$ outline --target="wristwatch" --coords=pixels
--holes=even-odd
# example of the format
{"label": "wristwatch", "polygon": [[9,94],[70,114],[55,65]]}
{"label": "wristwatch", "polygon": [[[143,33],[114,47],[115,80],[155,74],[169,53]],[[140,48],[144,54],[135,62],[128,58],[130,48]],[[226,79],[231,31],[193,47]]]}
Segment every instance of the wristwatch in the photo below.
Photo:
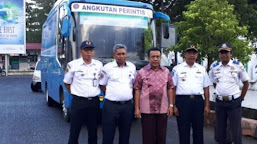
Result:
{"label": "wristwatch", "polygon": [[174,105],[173,104],[169,104],[169,107],[174,107]]}

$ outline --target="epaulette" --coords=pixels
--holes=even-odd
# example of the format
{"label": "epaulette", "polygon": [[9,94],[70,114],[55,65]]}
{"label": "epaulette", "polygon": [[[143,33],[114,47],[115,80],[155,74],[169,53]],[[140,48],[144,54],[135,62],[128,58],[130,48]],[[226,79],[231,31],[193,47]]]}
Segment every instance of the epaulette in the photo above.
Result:
{"label": "epaulette", "polygon": [[233,64],[239,65],[240,63],[240,61],[234,60],[233,59]]}
{"label": "epaulette", "polygon": [[213,65],[212,69],[213,68],[219,65],[220,63],[221,62],[217,62]]}

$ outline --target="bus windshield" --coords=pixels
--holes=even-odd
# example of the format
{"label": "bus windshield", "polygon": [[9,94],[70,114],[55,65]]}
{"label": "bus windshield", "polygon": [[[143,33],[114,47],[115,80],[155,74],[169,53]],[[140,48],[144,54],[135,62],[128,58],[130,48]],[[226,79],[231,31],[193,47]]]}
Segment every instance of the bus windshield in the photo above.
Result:
{"label": "bus windshield", "polygon": [[144,60],[145,58],[144,34],[150,25],[149,18],[140,16],[134,16],[114,14],[97,13],[87,12],[80,12],[77,14],[78,18],[77,24],[78,32],[78,44],[85,40],[90,40],[94,43],[95,47],[95,59],[110,58],[112,57],[113,49],[114,44],[123,44],[127,46],[127,60],[132,61]]}

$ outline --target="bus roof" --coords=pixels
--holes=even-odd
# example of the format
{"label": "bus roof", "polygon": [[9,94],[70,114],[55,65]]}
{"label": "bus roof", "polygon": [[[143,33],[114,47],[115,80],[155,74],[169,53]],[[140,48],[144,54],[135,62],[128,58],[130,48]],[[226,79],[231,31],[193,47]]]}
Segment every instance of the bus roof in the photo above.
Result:
{"label": "bus roof", "polygon": [[153,6],[149,4],[145,3],[132,1],[124,0],[58,0],[54,5],[50,12],[49,13],[47,20],[52,14],[52,13],[59,4],[66,3],[69,5],[76,2],[84,2],[88,3],[103,4],[113,5],[122,6],[135,7],[140,8],[144,8],[153,10]]}
{"label": "bus roof", "polygon": [[145,8],[153,10],[153,9],[152,5],[145,3],[132,1],[124,0],[59,0],[55,3],[54,7],[55,7],[59,4],[65,2],[69,5],[72,3],[77,2],[85,2],[89,3],[104,4],[114,5],[127,6],[132,7]]}

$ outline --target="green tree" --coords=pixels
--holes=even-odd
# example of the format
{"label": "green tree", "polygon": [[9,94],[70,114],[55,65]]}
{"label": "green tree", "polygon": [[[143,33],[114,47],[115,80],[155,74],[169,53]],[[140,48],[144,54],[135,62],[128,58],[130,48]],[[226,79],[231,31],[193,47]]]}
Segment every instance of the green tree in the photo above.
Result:
{"label": "green tree", "polygon": [[235,7],[235,14],[236,14],[238,19],[239,19],[241,27],[242,26],[247,26],[248,28],[248,33],[247,38],[251,40],[253,40],[257,38],[257,1],[255,0],[229,0],[229,3],[234,5]]}
{"label": "green tree", "polygon": [[31,2],[30,3],[26,2],[26,25],[27,29],[26,34],[26,41],[30,43],[39,43],[41,42],[42,26],[46,19],[48,15],[48,14],[53,6],[55,1],[58,1],[56,0],[31,0]]}
{"label": "green tree", "polygon": [[217,60],[217,51],[218,47],[221,43],[228,42],[232,45],[233,51],[233,56],[243,62],[246,62],[249,58],[245,55],[249,55],[253,52],[253,48],[248,47],[248,41],[241,40],[237,37],[241,36],[243,37],[247,35],[247,27],[243,27],[239,26],[239,22],[234,14],[234,7],[229,4],[227,0],[199,0],[191,2],[187,7],[188,10],[182,13],[185,19],[186,20],[176,23],[178,28],[179,36],[179,40],[177,45],[172,48],[177,51],[182,51],[190,44],[195,44],[199,49],[199,60],[204,58],[208,58],[208,66],[215,60]]}
{"label": "green tree", "polygon": [[177,22],[183,20],[182,12],[185,10],[186,10],[185,5],[187,5],[192,1],[190,0],[130,0],[133,1],[138,1],[151,4],[153,7],[155,11],[159,11],[163,12],[168,15],[169,15],[171,19],[171,23]]}

